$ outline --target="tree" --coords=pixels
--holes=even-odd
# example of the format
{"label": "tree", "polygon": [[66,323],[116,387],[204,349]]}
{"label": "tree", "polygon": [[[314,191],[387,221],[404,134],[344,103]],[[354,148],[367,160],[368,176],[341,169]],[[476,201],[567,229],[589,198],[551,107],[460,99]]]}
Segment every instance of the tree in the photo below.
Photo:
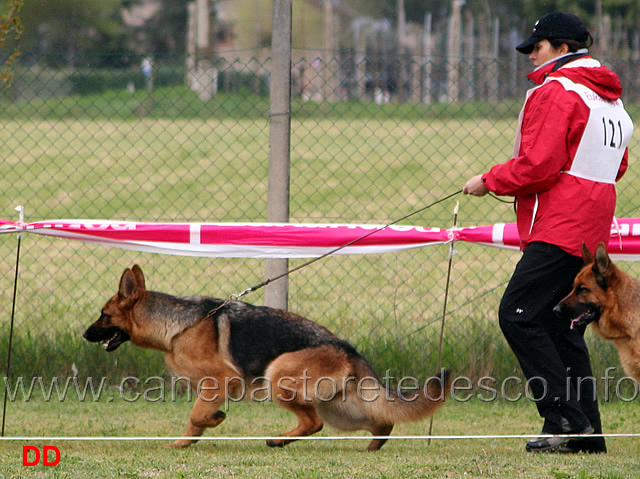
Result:
{"label": "tree", "polygon": [[[554,11],[565,11],[578,15],[589,27],[594,28],[598,21],[596,17],[599,7],[604,14],[620,18],[628,29],[633,29],[640,16],[640,3],[636,0],[504,0],[497,2],[493,0],[465,0],[464,8],[476,14],[483,13],[489,17],[497,17],[506,24],[523,24],[528,30],[541,16]],[[449,15],[451,11],[452,0],[404,0],[407,21],[418,23],[422,23],[425,13],[430,12],[436,17]],[[370,14],[384,16],[390,18],[395,16],[397,0],[348,0],[349,4]]]}
{"label": "tree", "polygon": [[188,0],[157,0],[159,7],[155,14],[149,19],[141,29],[144,39],[143,43],[146,53],[150,53],[162,55],[167,55],[184,54],[186,50],[187,10]]}
{"label": "tree", "polygon": [[47,55],[49,63],[57,64],[64,63],[70,66],[74,66],[79,55],[112,53],[125,48],[125,33],[122,20],[121,11],[123,0],[58,0],[54,1],[25,2],[22,11],[24,30],[22,41],[22,49],[25,53],[30,52]]}
{"label": "tree", "polygon": [[13,47],[12,52],[6,55],[5,68],[0,74],[0,80],[4,85],[8,85],[12,78],[13,61],[21,54],[17,45],[23,33],[23,27],[20,15],[23,4],[22,0],[8,0],[6,7],[6,14],[0,15],[0,48],[5,47],[8,43]]}

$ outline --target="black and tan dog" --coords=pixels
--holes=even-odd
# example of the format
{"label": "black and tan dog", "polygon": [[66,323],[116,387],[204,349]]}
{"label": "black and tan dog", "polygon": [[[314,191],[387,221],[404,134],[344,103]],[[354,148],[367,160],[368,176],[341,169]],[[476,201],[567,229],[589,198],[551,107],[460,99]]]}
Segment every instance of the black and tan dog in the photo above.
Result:
{"label": "black and tan dog", "polygon": [[[122,273],[118,292],[104,306],[100,318],[87,329],[83,336],[90,342],[103,342],[107,351],[112,351],[128,340],[140,347],[164,351],[167,364],[181,377],[187,378],[197,394],[184,437],[172,446],[187,447],[208,428],[217,426],[227,417],[221,409],[231,394],[237,395],[259,390],[297,416],[298,424],[294,429],[279,436],[284,438],[266,442],[271,446],[284,446],[299,436],[308,436],[321,430],[324,422],[343,430],[368,430],[375,436],[389,436],[395,423],[417,421],[432,414],[442,404],[449,389],[448,373],[429,379],[423,388],[405,397],[385,387],[365,359],[348,343],[338,338],[325,328],[303,317],[281,310],[207,297],[178,297],[146,290],[144,277],[139,265]],[[368,450],[378,450],[386,441],[385,437],[372,439]]]}
{"label": "black and tan dog", "polygon": [[608,256],[605,245],[602,243],[597,246],[594,256],[583,244],[583,257],[585,265],[575,278],[572,291],[553,309],[560,317],[572,320],[572,324],[591,324],[594,331],[601,337],[614,343],[626,374],[640,381],[640,282],[618,268]]}

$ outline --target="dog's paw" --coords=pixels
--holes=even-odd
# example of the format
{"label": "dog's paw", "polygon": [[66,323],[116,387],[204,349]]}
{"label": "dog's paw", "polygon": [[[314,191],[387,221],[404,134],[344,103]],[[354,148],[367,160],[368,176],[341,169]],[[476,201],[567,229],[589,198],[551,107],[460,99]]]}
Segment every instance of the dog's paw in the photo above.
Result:
{"label": "dog's paw", "polygon": [[161,447],[168,448],[186,448],[192,445],[195,441],[189,440],[176,440],[174,443],[170,444],[166,444]]}
{"label": "dog's paw", "polygon": [[288,441],[282,440],[274,440],[270,439],[266,441],[267,446],[272,447],[279,447],[281,448],[288,444]]}

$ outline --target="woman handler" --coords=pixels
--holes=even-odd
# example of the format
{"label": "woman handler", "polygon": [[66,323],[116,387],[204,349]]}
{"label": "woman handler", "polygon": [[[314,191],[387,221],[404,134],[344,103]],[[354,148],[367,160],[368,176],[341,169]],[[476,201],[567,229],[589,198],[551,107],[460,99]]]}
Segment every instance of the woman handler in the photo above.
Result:
{"label": "woman handler", "polygon": [[[599,242],[608,242],[616,203],[615,183],[626,171],[628,158],[627,145],[631,136],[633,125],[620,100],[622,90],[618,76],[589,56],[587,48],[594,42],[582,21],[574,15],[558,12],[541,17],[535,25],[531,36],[515,48],[528,56],[536,69],[527,77],[537,85],[528,91],[520,117],[513,158],[467,181],[463,189],[464,194],[483,196],[489,192],[516,197],[517,223],[523,254],[506,289],[499,308],[499,325],[530,383],[539,413],[544,420],[542,434],[602,434],[602,428],[588,352],[583,336],[586,327],[571,330],[569,323],[556,319],[551,309],[571,290],[573,279],[582,266],[581,249],[583,241],[592,252]],[[603,437],[584,438],[541,437],[527,442],[526,449],[532,452],[607,452]]]}

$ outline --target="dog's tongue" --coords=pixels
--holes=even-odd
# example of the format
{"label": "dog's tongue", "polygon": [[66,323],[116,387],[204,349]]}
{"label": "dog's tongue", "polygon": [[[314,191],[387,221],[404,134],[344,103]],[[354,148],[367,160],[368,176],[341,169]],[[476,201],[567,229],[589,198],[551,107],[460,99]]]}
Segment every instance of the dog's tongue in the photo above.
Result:
{"label": "dog's tongue", "polygon": [[586,314],[587,313],[582,313],[577,317],[571,320],[570,329],[571,330],[573,330],[575,326],[577,326],[583,319]]}

